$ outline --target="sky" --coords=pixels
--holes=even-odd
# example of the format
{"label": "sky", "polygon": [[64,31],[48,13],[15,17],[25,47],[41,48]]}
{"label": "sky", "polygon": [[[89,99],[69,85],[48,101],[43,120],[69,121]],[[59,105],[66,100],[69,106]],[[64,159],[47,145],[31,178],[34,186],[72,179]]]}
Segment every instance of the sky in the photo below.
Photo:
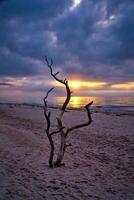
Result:
{"label": "sky", "polygon": [[49,59],[53,58],[53,68],[54,72],[59,71],[58,77],[62,79],[67,78],[71,88],[74,92],[74,95],[86,96],[91,95],[118,95],[123,94],[134,95],[134,0],[0,0],[0,96],[2,101],[6,96],[7,100],[13,99],[42,98],[47,90],[53,86],[56,88],[56,95],[60,96],[64,96],[64,88],[53,80],[50,75],[49,70],[45,62],[45,55]]}

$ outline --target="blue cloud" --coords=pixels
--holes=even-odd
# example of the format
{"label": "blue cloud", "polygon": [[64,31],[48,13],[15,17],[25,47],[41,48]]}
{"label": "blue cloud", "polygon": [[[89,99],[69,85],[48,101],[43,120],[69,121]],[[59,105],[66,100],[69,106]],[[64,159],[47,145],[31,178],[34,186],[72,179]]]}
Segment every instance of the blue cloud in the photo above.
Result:
{"label": "blue cloud", "polygon": [[56,67],[67,74],[77,75],[89,80],[94,79],[120,82],[133,80],[134,68],[133,69],[134,59],[134,28],[133,24],[134,20],[134,2],[131,0],[121,1],[123,0],[84,0],[73,10],[69,10],[73,2],[72,0],[54,0],[53,3],[48,0],[31,0],[27,1],[9,0],[2,0],[0,6],[0,76],[33,76],[45,73],[46,69],[43,72],[43,60],[44,56],[53,57]]}

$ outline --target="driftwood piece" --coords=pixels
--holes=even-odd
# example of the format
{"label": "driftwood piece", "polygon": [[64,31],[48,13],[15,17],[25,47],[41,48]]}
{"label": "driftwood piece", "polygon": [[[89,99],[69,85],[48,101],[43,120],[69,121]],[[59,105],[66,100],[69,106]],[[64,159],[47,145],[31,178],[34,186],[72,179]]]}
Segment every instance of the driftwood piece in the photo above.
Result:
{"label": "driftwood piece", "polygon": [[[47,98],[49,94],[54,88],[51,88],[46,94],[46,95],[43,100],[44,100],[44,115],[46,119],[47,124],[46,133],[51,147],[49,159],[49,166],[52,167],[58,167],[64,164],[62,163],[64,155],[67,146],[66,143],[66,139],[69,133],[74,130],[80,128],[90,125],[92,121],[91,115],[89,107],[93,104],[93,101],[92,101],[85,106],[86,112],[87,110],[88,121],[84,123],[76,125],[66,129],[66,131],[64,131],[64,127],[62,124],[62,118],[69,102],[71,97],[71,91],[69,87],[68,82],[65,78],[64,80],[58,78],[57,75],[60,73],[58,72],[54,73],[52,68],[53,62],[52,58],[50,62],[49,62],[46,56],[45,59],[45,60],[50,71],[51,76],[57,81],[64,85],[66,90],[66,97],[64,102],[62,106],[59,114],[57,118],[57,124],[58,130],[51,132],[50,133],[51,124],[50,115],[51,117],[51,112],[46,110],[48,109],[47,105]],[[59,132],[60,136],[60,145],[59,150],[56,161],[54,162],[53,160],[55,148],[54,147],[54,142],[52,137],[54,134],[58,134]]]}

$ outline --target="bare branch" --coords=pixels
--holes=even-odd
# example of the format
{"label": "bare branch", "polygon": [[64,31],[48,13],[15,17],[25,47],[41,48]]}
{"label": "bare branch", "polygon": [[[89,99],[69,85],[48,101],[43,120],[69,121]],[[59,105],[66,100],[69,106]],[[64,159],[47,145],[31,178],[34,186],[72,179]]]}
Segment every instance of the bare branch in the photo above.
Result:
{"label": "bare branch", "polygon": [[43,100],[44,102],[44,115],[46,119],[47,124],[46,131],[47,136],[51,147],[49,159],[49,167],[51,167],[51,169],[54,165],[53,159],[54,155],[54,148],[55,150],[54,145],[54,143],[52,137],[53,135],[58,133],[62,131],[63,131],[64,127],[60,126],[62,127],[59,127],[59,130],[55,131],[54,131],[50,133],[51,122],[50,119],[51,114],[50,110],[48,113],[47,110],[47,98],[49,94],[54,88],[51,88],[51,89],[47,91],[46,95]]}
{"label": "bare branch", "polygon": [[54,88],[51,88],[51,89],[47,91],[46,95],[43,100],[45,101],[47,98],[49,94]]}
{"label": "bare branch", "polygon": [[53,61],[51,58],[51,62],[50,64],[47,58],[47,56],[45,56],[45,60],[49,69],[50,69],[50,73],[53,78],[57,81],[65,85],[66,89],[66,97],[65,102],[64,102],[62,107],[61,110],[62,110],[60,118],[61,117],[62,117],[64,113],[64,111],[65,111],[67,106],[69,102],[71,97],[71,93],[70,89],[68,85],[68,81],[66,79],[64,80],[59,79],[57,76],[58,73],[59,75],[59,72],[53,73],[52,64],[53,66]]}
{"label": "bare branch", "polygon": [[49,111],[48,115],[46,109],[47,111],[46,106],[45,104],[44,106],[44,115],[46,119],[47,123],[46,133],[50,144],[51,148],[49,159],[49,167],[53,168],[51,167],[53,167],[53,163],[54,151],[54,143],[50,134],[49,134],[51,122],[50,124],[50,117],[51,113]]}
{"label": "bare branch", "polygon": [[58,72],[57,72],[53,75],[56,76],[60,73]]}
{"label": "bare branch", "polygon": [[58,73],[59,75],[59,72],[53,73],[52,64],[53,66],[53,60],[51,58],[51,62],[50,64],[47,58],[47,56],[45,56],[45,60],[49,69],[50,69],[50,73],[55,80],[63,84],[65,84],[63,80],[61,80],[55,76],[57,75]]}
{"label": "bare branch", "polygon": [[53,162],[54,152],[54,143],[52,138],[50,134],[50,128],[51,124],[50,119],[51,114],[50,110],[47,114],[47,101],[46,100],[49,94],[54,88],[51,88],[46,94],[46,95],[43,100],[44,102],[44,115],[46,119],[47,125],[46,132],[48,139],[50,143],[51,149],[49,159],[49,165],[52,169],[53,166]]}
{"label": "bare branch", "polygon": [[65,80],[66,92],[67,92],[66,95],[66,99],[62,107],[62,111],[63,109],[65,111],[67,106],[69,102],[71,97],[71,93],[70,89],[68,85],[68,81]]}
{"label": "bare branch", "polygon": [[[93,101],[87,104],[85,107],[87,114],[88,118],[87,122],[75,125],[63,131],[64,127],[62,124],[62,118],[65,111],[66,113],[66,109],[71,97],[72,92],[71,92],[68,84],[68,80],[64,79],[63,80],[58,78],[57,76],[59,73],[60,72],[53,73],[52,64],[53,66],[53,60],[48,61],[47,57],[45,55],[45,60],[50,71],[51,76],[57,81],[64,85],[66,90],[66,97],[64,102],[62,106],[60,111],[60,115],[57,118],[57,124],[58,130],[51,132],[50,131],[51,126],[50,115],[51,117],[51,112],[47,112],[47,98],[49,94],[54,88],[51,88],[46,94],[46,95],[43,100],[44,100],[44,113],[47,123],[46,133],[50,143],[51,148],[49,160],[49,166],[52,167],[57,167],[62,165],[62,162],[66,148],[68,146],[66,143],[67,134],[76,129],[84,127],[89,125],[92,121],[91,115],[89,107],[92,105]],[[59,150],[56,161],[54,162],[53,163],[54,151],[54,143],[52,137],[54,134],[58,134],[56,133],[60,133],[60,143]]]}
{"label": "bare branch", "polygon": [[50,134],[51,136],[58,133],[62,131],[65,127],[61,127],[59,130],[51,132]]}
{"label": "bare branch", "polygon": [[68,128],[65,134],[65,137],[67,137],[68,133],[76,129],[84,127],[89,125],[92,121],[91,115],[90,111],[89,106],[93,104],[93,101],[92,101],[86,105],[85,108],[87,112],[88,117],[88,121],[84,123],[76,125],[70,128]]}

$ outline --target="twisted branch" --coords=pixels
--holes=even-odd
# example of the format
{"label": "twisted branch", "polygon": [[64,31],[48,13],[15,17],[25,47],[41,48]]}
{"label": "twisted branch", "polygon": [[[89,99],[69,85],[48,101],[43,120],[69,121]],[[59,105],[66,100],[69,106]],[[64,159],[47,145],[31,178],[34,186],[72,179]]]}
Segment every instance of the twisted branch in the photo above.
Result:
{"label": "twisted branch", "polygon": [[91,102],[86,105],[85,108],[87,112],[88,117],[88,121],[84,123],[73,126],[72,127],[67,129],[65,135],[66,138],[68,134],[68,133],[76,129],[84,127],[89,125],[92,121],[90,109],[89,108],[91,104],[92,106],[93,102],[92,100]]}
{"label": "twisted branch", "polygon": [[59,73],[60,72],[53,73],[52,64],[53,66],[53,61],[51,58],[51,62],[48,61],[47,56],[45,56],[45,60],[49,69],[50,69],[50,73],[53,78],[57,81],[63,84],[64,86],[65,84],[66,90],[66,98],[62,106],[61,110],[62,110],[60,118],[62,117],[70,100],[71,96],[71,92],[69,86],[68,85],[68,81],[66,79],[64,80],[59,79],[57,76]]}
{"label": "twisted branch", "polygon": [[[52,87],[50,90],[49,90],[44,98],[44,114],[46,118],[47,123],[47,127],[46,131],[51,147],[51,149],[49,161],[49,166],[51,167],[55,166],[57,167],[62,165],[61,161],[62,162],[67,145],[66,144],[66,138],[69,132],[70,132],[76,129],[84,127],[89,125],[92,121],[91,115],[89,107],[93,104],[93,101],[92,101],[85,106],[88,118],[88,121],[84,123],[78,124],[69,128],[65,131],[63,130],[64,128],[62,125],[62,119],[63,115],[66,110],[66,109],[71,97],[71,92],[69,87],[68,82],[66,79],[64,80],[58,78],[57,76],[59,73],[60,72],[53,73],[52,64],[53,66],[53,62],[52,58],[49,63],[48,59],[45,55],[45,60],[50,71],[51,76],[57,81],[64,85],[66,89],[66,97],[61,109],[61,111],[59,117],[57,117],[58,130],[54,131],[50,133],[50,128],[51,124],[50,121],[50,117],[51,113],[49,111],[47,114],[47,102],[46,100],[49,94],[53,89]],[[58,155],[55,163],[53,162],[54,150],[54,144],[52,138],[53,135],[59,133],[60,133],[61,138],[61,142]]]}
{"label": "twisted branch", "polygon": [[50,110],[48,113],[47,108],[48,110],[47,102],[47,98],[49,94],[54,88],[52,88],[48,91],[47,91],[46,95],[43,100],[44,102],[44,108],[43,106],[44,110],[44,115],[46,119],[47,124],[46,131],[47,136],[50,144],[51,148],[49,159],[49,167],[50,167],[52,168],[54,164],[53,165],[54,150],[54,143],[52,137],[53,135],[58,133],[62,130],[63,130],[64,127],[60,127],[60,129],[52,132],[50,132],[51,123],[50,118],[51,114]]}

